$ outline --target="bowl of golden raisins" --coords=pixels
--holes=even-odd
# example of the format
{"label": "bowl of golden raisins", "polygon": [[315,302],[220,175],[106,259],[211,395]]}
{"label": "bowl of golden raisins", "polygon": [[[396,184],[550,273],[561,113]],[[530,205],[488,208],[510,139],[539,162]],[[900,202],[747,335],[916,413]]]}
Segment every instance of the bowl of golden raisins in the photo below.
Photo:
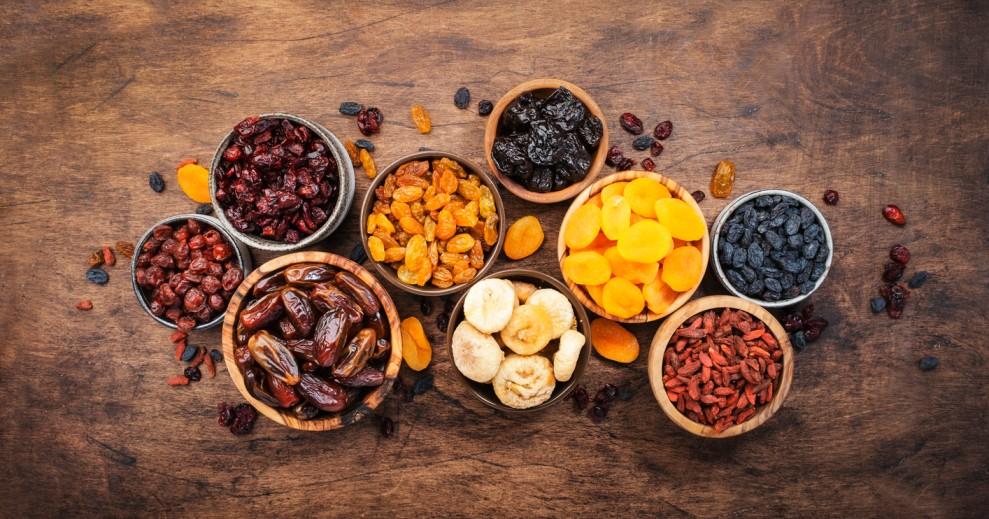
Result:
{"label": "bowl of golden raisins", "polygon": [[564,217],[558,239],[558,257],[564,279],[583,305],[600,316],[626,323],[650,322],[664,317],[675,311],[690,299],[700,284],[707,267],[710,249],[708,227],[699,206],[688,191],[671,179],[660,174],[643,171],[625,171],[600,179],[577,196]]}
{"label": "bowl of golden raisins", "polygon": [[396,160],[376,176],[367,191],[361,209],[363,228],[361,234],[362,243],[377,272],[394,286],[411,293],[423,296],[440,296],[458,292],[486,274],[501,251],[505,236],[505,209],[496,184],[475,164],[454,154],[431,150],[411,154]]}

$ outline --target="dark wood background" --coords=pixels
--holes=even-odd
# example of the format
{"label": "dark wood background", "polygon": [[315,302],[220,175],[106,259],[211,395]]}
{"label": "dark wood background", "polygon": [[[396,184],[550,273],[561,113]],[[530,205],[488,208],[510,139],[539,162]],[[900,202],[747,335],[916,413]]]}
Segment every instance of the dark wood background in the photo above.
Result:
{"label": "dark wood background", "polygon": [[[989,10],[984,2],[671,2],[576,2],[560,4],[445,1],[335,4],[302,0],[281,2],[4,2],[0,7],[0,253],[0,324],[4,338],[0,353],[0,516],[137,515],[542,516],[787,517],[978,517],[989,504],[989,390],[986,356],[989,214]],[[336,111],[344,99],[379,106],[387,117],[375,157],[380,167],[422,146],[458,152],[482,164],[483,118],[452,106],[453,91],[466,84],[476,99],[496,100],[515,84],[536,77],[563,77],[587,89],[605,112],[614,141],[629,149],[631,139],[616,124],[619,113],[633,110],[651,126],[666,118],[676,125],[657,168],[692,189],[706,189],[713,166],[726,157],[738,165],[735,195],[766,186],[792,189],[816,201],[829,188],[841,191],[841,204],[824,208],[837,243],[835,265],[813,302],[831,324],[820,341],[798,355],[792,392],[778,416],[745,437],[721,441],[697,439],[677,429],[660,411],[646,382],[645,351],[657,324],[633,327],[645,350],[629,367],[593,357],[583,381],[593,392],[602,382],[628,383],[635,393],[598,425],[564,405],[533,417],[504,417],[475,402],[457,380],[432,316],[425,319],[434,347],[435,389],[407,405],[390,400],[383,410],[399,423],[395,438],[383,439],[372,420],[338,432],[306,435],[260,419],[253,435],[237,438],[215,424],[216,402],[241,400],[226,373],[188,388],[171,389],[163,381],[178,370],[165,330],[144,315],[132,297],[126,265],[111,268],[107,287],[84,281],[86,256],[96,246],[136,238],[157,219],[196,207],[178,189],[173,166],[184,156],[207,162],[222,133],[246,115],[283,110],[314,118],[343,138],[359,137],[353,122]],[[929,269],[934,279],[915,293],[901,322],[868,313],[887,249],[901,241],[915,254],[909,270]],[[559,275],[553,246],[566,204],[539,207],[503,194],[512,220],[535,213],[548,235],[539,254],[516,264],[501,257],[497,269],[523,264]],[[320,247],[345,254],[359,241],[354,217]],[[425,104],[435,121],[432,135],[418,135],[407,115],[412,103]],[[884,203],[900,204],[910,223],[897,229],[879,216]],[[148,190],[147,174],[164,172],[169,185],[162,195]],[[941,368],[923,374],[916,361],[929,353],[941,358]],[[417,301],[393,291],[404,315],[419,315]],[[700,205],[711,222],[727,201],[709,198]],[[219,330],[194,335],[196,344],[218,347]],[[73,309],[82,297],[95,301],[91,313]],[[368,183],[359,172],[358,198]]]}

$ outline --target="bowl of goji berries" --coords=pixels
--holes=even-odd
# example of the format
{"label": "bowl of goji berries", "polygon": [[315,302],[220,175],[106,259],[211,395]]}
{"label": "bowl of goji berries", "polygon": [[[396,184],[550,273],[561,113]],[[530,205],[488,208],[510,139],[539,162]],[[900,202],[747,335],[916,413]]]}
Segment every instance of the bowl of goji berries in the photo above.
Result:
{"label": "bowl of goji berries", "polygon": [[666,415],[681,428],[695,435],[712,438],[725,438],[742,434],[762,425],[782,406],[789,392],[793,375],[793,352],[788,335],[781,324],[768,311],[757,305],[733,296],[709,296],[692,301],[668,317],[654,336],[647,361],[648,376],[655,397]]}

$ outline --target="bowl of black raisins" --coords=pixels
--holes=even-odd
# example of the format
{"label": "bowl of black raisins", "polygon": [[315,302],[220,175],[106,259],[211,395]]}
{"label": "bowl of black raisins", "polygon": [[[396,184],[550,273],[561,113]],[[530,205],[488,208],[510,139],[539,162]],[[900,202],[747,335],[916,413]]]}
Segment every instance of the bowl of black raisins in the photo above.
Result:
{"label": "bowl of black raisins", "polygon": [[486,126],[484,139],[486,159],[494,177],[516,196],[535,203],[554,203],[573,198],[592,182],[600,171],[607,155],[608,135],[601,110],[585,91],[576,85],[557,79],[536,79],[518,85],[502,97],[494,107]]}
{"label": "bowl of black raisins", "polygon": [[792,192],[775,189],[765,189],[751,192],[741,196],[728,205],[718,216],[712,227],[714,266],[717,277],[724,287],[734,295],[765,307],[784,307],[798,303],[808,297],[822,285],[831,267],[833,252],[832,236],[828,224],[819,210],[808,200]]}

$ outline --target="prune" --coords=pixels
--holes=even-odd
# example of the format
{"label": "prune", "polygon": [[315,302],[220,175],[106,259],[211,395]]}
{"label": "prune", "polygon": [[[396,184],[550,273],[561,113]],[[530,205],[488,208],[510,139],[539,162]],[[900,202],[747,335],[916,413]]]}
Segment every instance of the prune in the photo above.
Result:
{"label": "prune", "polygon": [[149,176],[149,185],[152,190],[157,193],[162,192],[165,188],[165,183],[163,178],[160,173],[156,172],[152,172]]}
{"label": "prune", "polygon": [[517,98],[508,105],[503,113],[500,123],[505,130],[512,133],[525,130],[531,122],[537,118],[540,105],[539,101],[530,93],[524,93]]}
{"label": "prune", "polygon": [[640,135],[643,131],[643,125],[641,120],[633,114],[629,112],[626,112],[620,115],[619,121],[622,128],[634,135]]}
{"label": "prune", "polygon": [[925,271],[918,271],[912,276],[908,282],[908,286],[910,289],[914,289],[918,288],[924,284],[927,280],[929,276],[929,273]]}
{"label": "prune", "polygon": [[512,178],[524,179],[530,175],[532,171],[532,165],[527,156],[524,150],[519,147],[516,140],[506,137],[498,137],[495,141],[492,152],[492,157],[498,170]]}
{"label": "prune", "polygon": [[551,165],[558,161],[562,154],[562,135],[556,126],[545,120],[536,120],[531,122],[530,127],[530,139],[526,152],[528,157],[534,164],[541,165]]}
{"label": "prune", "polygon": [[308,374],[303,374],[297,388],[300,394],[316,407],[324,411],[334,413],[341,411],[347,406],[348,400],[348,396],[346,390],[340,385],[334,382],[326,380],[314,375]]}
{"label": "prune", "polygon": [[530,177],[525,185],[528,190],[538,192],[548,192],[553,191],[553,174],[551,170],[546,168],[539,167],[534,169]]}
{"label": "prune", "polygon": [[937,357],[931,356],[925,356],[920,359],[918,364],[919,368],[923,371],[930,371],[937,368],[939,365],[939,361]]}
{"label": "prune", "polygon": [[487,100],[481,100],[478,104],[478,115],[482,116],[486,116],[490,114],[493,110],[494,105],[491,101]]}
{"label": "prune", "polygon": [[642,151],[648,149],[652,146],[653,142],[655,142],[653,138],[647,135],[643,135],[634,139],[632,145],[635,150]]}
{"label": "prune", "polygon": [[565,132],[569,132],[577,128],[580,123],[584,120],[587,112],[586,107],[577,99],[573,95],[569,90],[564,87],[559,87],[543,101],[542,108],[542,114],[545,119],[553,124],[559,129]]}
{"label": "prune", "polygon": [[355,116],[364,108],[362,104],[356,102],[350,101],[345,101],[340,104],[339,111],[341,114],[349,116]]}
{"label": "prune", "polygon": [[357,114],[356,119],[357,126],[360,132],[365,136],[369,136],[379,132],[383,117],[379,109],[375,107],[362,108]]}
{"label": "prune", "polygon": [[92,283],[101,285],[105,284],[109,281],[109,277],[106,271],[101,268],[96,267],[94,268],[90,268],[86,273],[86,280]]}
{"label": "prune", "polygon": [[469,106],[470,102],[470,92],[468,88],[463,86],[456,91],[453,99],[456,107],[460,109],[465,109]]}
{"label": "prune", "polygon": [[671,135],[673,128],[672,122],[668,120],[659,123],[654,129],[653,135],[659,140],[665,140]]}

